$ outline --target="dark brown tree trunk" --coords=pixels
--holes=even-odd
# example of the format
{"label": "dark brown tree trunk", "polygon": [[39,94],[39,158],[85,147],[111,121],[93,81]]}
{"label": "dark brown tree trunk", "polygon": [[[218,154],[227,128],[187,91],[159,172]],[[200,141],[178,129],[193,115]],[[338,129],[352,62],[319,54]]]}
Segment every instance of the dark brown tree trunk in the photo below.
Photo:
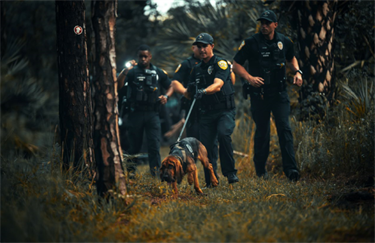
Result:
{"label": "dark brown tree trunk", "polygon": [[94,80],[95,93],[94,96],[94,114],[95,126],[94,130],[95,156],[95,160],[98,166],[99,176],[97,183],[98,194],[102,196],[107,196],[112,193],[115,188],[121,196],[126,194],[125,176],[122,166],[122,153],[120,144],[118,122],[118,111],[117,102],[118,98],[117,89],[116,74],[115,31],[117,4],[116,0],[97,1],[93,0],[91,13],[93,27],[95,34],[95,45]]}
{"label": "dark brown tree trunk", "polygon": [[1,26],[0,24],[1,32],[1,57],[3,57],[6,49],[6,34],[5,30],[6,22],[6,16],[5,7],[3,3],[3,1],[1,1]]}
{"label": "dark brown tree trunk", "polygon": [[295,13],[294,18],[298,24],[299,47],[300,57],[299,64],[304,73],[304,78],[307,83],[303,93],[305,97],[312,91],[322,93],[327,96],[329,100],[334,98],[334,58],[333,51],[334,29],[334,25],[336,17],[338,0],[330,1],[295,1]]}
{"label": "dark brown tree trunk", "polygon": [[67,169],[72,161],[74,167],[79,166],[79,162],[82,158],[85,164],[89,168],[90,173],[93,169],[93,142],[92,133],[93,129],[92,118],[92,107],[90,85],[88,69],[85,24],[85,5],[83,0],[79,1],[55,1],[56,13],[57,45],[59,90],[59,102],[60,133],[62,144],[62,152],[64,167]]}

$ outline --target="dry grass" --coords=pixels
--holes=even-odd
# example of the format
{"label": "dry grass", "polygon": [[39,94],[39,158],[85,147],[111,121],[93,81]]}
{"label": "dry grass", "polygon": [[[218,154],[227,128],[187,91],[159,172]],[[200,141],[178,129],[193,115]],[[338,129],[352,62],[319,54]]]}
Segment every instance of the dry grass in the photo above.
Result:
{"label": "dry grass", "polygon": [[[238,173],[241,182],[230,186],[222,176],[218,188],[204,190],[204,196],[195,195],[193,187],[187,184],[186,178],[179,187],[180,194],[176,197],[167,185],[150,176],[148,165],[139,165],[136,179],[128,182],[128,201],[132,205],[126,206],[123,200],[116,198],[107,203],[98,198],[94,186],[78,174],[69,173],[63,174],[59,166],[58,157],[51,157],[50,161],[40,165],[40,161],[19,159],[13,161],[3,160],[1,171],[2,175],[2,241],[66,241],[70,242],[83,241],[157,242],[200,241],[206,242],[227,241],[233,242],[270,241],[296,242],[357,241],[372,241],[374,237],[374,228],[373,187],[351,186],[335,179],[324,180],[320,179],[311,180],[306,178],[296,183],[291,183],[280,173],[275,173],[269,180],[255,179],[252,165],[245,159],[235,157],[241,167]],[[360,198],[356,201],[346,200],[346,195],[353,192],[372,195],[372,199]],[[199,178],[202,186],[204,181],[202,166],[198,164]],[[168,149],[162,149],[163,157]]]}
{"label": "dry grass", "polygon": [[[148,165],[139,166],[135,180],[127,181],[128,191],[127,204],[123,199],[114,198],[107,203],[97,196],[95,185],[84,177],[84,173],[62,172],[58,148],[53,148],[41,158],[25,159],[21,156],[2,157],[1,172],[1,241],[33,242],[54,241],[76,242],[80,241],[95,242],[243,242],[374,242],[374,114],[372,110],[358,118],[339,105],[325,120],[317,122],[301,122],[291,119],[291,123],[295,140],[296,159],[301,169],[302,177],[298,183],[290,183],[283,174],[281,168],[281,159],[275,129],[272,124],[271,152],[266,166],[272,178],[265,180],[256,178],[252,158],[252,138],[254,131],[254,124],[246,113],[237,119],[236,129],[232,137],[235,150],[245,153],[248,157],[235,156],[240,182],[230,186],[224,177],[220,177],[220,183],[217,188],[204,190],[204,195],[196,195],[192,186],[188,185],[185,177],[179,188],[179,195],[175,196],[167,185],[150,176]],[[198,163],[200,185],[204,186],[204,176],[202,166]],[[161,153],[163,158],[168,154],[169,148],[162,148]]]}

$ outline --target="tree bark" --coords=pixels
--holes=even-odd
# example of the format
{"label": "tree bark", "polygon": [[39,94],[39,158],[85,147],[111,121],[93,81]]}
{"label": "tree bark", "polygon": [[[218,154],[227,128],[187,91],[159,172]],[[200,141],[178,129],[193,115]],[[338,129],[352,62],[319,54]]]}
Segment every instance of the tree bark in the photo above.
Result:
{"label": "tree bark", "polygon": [[334,86],[334,56],[333,51],[334,29],[334,25],[336,17],[338,1],[337,0],[331,1],[308,1],[298,1],[294,2],[295,5],[294,18],[297,22],[299,42],[298,44],[300,56],[299,64],[304,73],[304,78],[307,82],[307,86],[303,88],[302,92],[305,98],[311,93],[311,87],[313,92],[320,92],[327,96],[329,100],[334,98],[333,88]]}
{"label": "tree bark", "polygon": [[62,143],[62,152],[64,167],[67,169],[72,161],[74,167],[80,166],[79,162],[82,158],[90,173],[93,169],[93,142],[92,133],[93,129],[92,120],[92,107],[90,85],[88,73],[87,51],[85,25],[85,5],[83,0],[78,1],[55,1],[56,18],[57,40],[57,57],[59,88],[59,102],[60,136]]}
{"label": "tree bark", "polygon": [[3,57],[6,49],[6,34],[5,30],[6,24],[6,16],[5,7],[2,0],[1,5],[1,26],[0,24],[1,32],[1,57]]}
{"label": "tree bark", "polygon": [[118,110],[117,103],[118,97],[116,77],[115,28],[117,1],[115,0],[98,1],[94,0],[92,3],[92,21],[95,34],[95,44],[94,79],[95,94],[94,95],[94,115],[95,125],[94,129],[95,159],[98,166],[99,176],[97,183],[97,190],[99,195],[104,196],[113,195],[113,189],[116,189],[121,196],[126,194],[125,176],[122,166],[122,153],[120,144],[118,122]]}

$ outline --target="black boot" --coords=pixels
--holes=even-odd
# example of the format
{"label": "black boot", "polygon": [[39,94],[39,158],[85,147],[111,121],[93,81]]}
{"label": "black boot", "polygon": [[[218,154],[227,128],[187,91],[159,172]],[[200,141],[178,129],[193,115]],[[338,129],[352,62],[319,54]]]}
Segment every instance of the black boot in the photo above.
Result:
{"label": "black boot", "polygon": [[230,184],[234,183],[239,182],[239,178],[237,177],[235,173],[230,173],[232,174],[228,174],[227,179],[228,179],[228,183]]}

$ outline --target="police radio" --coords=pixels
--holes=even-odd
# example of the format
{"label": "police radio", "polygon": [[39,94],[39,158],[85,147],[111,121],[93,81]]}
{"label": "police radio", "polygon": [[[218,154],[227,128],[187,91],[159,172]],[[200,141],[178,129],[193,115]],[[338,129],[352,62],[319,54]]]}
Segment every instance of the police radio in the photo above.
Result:
{"label": "police radio", "polygon": [[157,85],[156,82],[157,82],[159,77],[158,76],[156,72],[156,70],[153,70],[147,69],[146,68],[145,73],[149,75],[146,76],[146,80],[145,82],[146,86],[150,87],[150,89],[154,90],[155,86],[157,89]]}

